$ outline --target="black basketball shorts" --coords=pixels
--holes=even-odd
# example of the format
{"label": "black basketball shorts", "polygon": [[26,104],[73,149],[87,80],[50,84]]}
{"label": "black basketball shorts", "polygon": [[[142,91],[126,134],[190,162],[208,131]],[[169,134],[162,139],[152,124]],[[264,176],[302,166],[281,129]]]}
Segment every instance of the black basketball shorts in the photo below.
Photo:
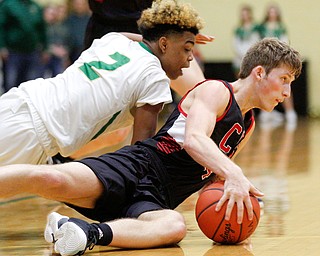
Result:
{"label": "black basketball shorts", "polygon": [[79,207],[67,204],[88,218],[102,222],[122,218],[136,218],[144,212],[170,208],[170,202],[169,198],[170,192],[167,187],[168,181],[163,173],[162,166],[154,152],[150,152],[150,149],[140,145],[127,146],[113,153],[108,153],[97,158],[91,157],[78,161],[90,167],[94,173],[104,186],[104,192],[97,201],[93,209]]}

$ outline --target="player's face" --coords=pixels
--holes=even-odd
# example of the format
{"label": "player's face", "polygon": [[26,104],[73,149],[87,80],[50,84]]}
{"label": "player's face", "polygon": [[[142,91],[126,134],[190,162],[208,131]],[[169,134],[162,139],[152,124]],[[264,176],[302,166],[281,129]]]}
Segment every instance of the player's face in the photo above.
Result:
{"label": "player's face", "polygon": [[294,76],[286,66],[281,67],[272,69],[269,74],[264,76],[262,80],[262,94],[263,110],[270,111],[280,103],[283,102],[286,98],[290,97],[291,91],[291,84],[294,80]]}
{"label": "player's face", "polygon": [[192,52],[195,42],[195,35],[190,32],[185,32],[181,34],[168,37],[166,43],[166,47],[163,55],[161,59],[162,66],[166,73],[169,78],[173,80],[177,78],[182,75],[182,68],[187,68],[190,66],[190,62],[193,58]]}

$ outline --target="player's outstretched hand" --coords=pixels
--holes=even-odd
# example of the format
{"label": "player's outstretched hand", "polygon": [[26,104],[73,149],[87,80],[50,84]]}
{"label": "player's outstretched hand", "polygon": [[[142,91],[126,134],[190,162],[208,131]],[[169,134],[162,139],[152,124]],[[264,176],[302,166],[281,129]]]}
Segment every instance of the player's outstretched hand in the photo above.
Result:
{"label": "player's outstretched hand", "polygon": [[196,35],[196,41],[194,41],[198,44],[205,44],[209,42],[211,42],[216,38],[213,36],[205,35],[200,33]]}
{"label": "player's outstretched hand", "polygon": [[220,200],[217,204],[216,211],[220,210],[224,203],[227,203],[225,218],[227,220],[229,220],[231,215],[232,210],[236,203],[237,211],[237,222],[241,225],[244,213],[244,205],[247,211],[249,220],[253,220],[253,209],[252,204],[250,198],[250,193],[255,196],[262,197],[264,194],[256,188],[254,186],[247,178],[243,176],[241,180],[234,180],[226,179],[224,186],[224,193]]}

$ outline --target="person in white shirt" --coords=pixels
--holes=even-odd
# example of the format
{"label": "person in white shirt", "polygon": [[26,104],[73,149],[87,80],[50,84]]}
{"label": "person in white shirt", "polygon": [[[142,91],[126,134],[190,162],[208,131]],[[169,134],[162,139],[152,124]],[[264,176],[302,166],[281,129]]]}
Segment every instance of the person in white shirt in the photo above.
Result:
{"label": "person in white shirt", "polygon": [[[91,47],[82,53],[78,60],[61,74],[53,78],[32,80],[21,84],[18,88],[14,88],[0,97],[0,116],[1,120],[0,131],[0,165],[23,163],[38,164],[46,163],[49,158],[59,153],[64,156],[68,156],[104,132],[110,132],[133,123],[133,132],[132,143],[151,137],[155,133],[158,115],[164,104],[172,101],[170,89],[170,79],[174,80],[182,75],[182,68],[188,68],[193,58],[192,49],[195,43],[195,37],[203,26],[203,22],[194,9],[189,5],[180,5],[174,0],[167,1],[155,1],[151,8],[144,10],[138,23],[143,38],[143,42],[135,42],[118,33],[110,33],[100,39],[95,40]],[[168,15],[171,5],[181,6],[181,11],[172,15]]]}

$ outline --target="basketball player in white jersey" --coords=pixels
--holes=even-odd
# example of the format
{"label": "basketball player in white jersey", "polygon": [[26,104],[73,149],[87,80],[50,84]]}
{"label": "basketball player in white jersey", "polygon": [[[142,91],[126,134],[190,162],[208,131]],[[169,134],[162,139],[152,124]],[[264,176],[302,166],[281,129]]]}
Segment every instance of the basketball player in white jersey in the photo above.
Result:
{"label": "basketball player in white jersey", "polygon": [[0,167],[0,198],[6,198],[23,193],[29,193],[65,203],[86,217],[98,221],[92,224],[80,219],[63,216],[55,212],[49,214],[46,228],[44,233],[46,241],[54,243],[55,251],[63,255],[81,254],[97,245],[127,248],[151,248],[178,243],[186,234],[187,228],[182,214],[174,209],[186,199],[207,184],[217,179],[224,179],[224,193],[216,206],[217,211],[226,203],[225,217],[228,221],[235,206],[238,224],[242,222],[244,211],[247,211],[249,219],[253,219],[253,209],[249,195],[264,196],[244,174],[241,167],[234,162],[234,158],[246,144],[254,130],[255,124],[253,109],[257,108],[270,111],[278,104],[290,96],[291,84],[301,73],[302,61],[299,53],[285,43],[273,38],[265,38],[251,47],[243,59],[238,80],[231,82],[216,80],[206,80],[198,84],[183,97],[165,123],[153,137],[99,157],[89,157],[78,161],[57,165],[12,165]]}
{"label": "basketball player in white jersey", "polygon": [[[47,162],[49,158],[59,153],[64,156],[68,156],[103,133],[113,131],[124,126],[134,125],[132,142],[145,139],[154,135],[157,123],[157,117],[164,104],[171,102],[170,79],[175,79],[182,75],[182,69],[189,67],[196,35],[202,27],[202,20],[190,5],[179,4],[175,0],[155,1],[151,7],[143,12],[139,22],[139,28],[144,38],[142,42],[135,42],[118,33],[111,33],[95,41],[89,49],[83,52],[79,59],[64,72],[54,78],[33,80],[22,84],[0,97],[0,165],[20,163],[41,164]],[[180,11],[174,14],[169,14],[171,5],[176,5]]]}

